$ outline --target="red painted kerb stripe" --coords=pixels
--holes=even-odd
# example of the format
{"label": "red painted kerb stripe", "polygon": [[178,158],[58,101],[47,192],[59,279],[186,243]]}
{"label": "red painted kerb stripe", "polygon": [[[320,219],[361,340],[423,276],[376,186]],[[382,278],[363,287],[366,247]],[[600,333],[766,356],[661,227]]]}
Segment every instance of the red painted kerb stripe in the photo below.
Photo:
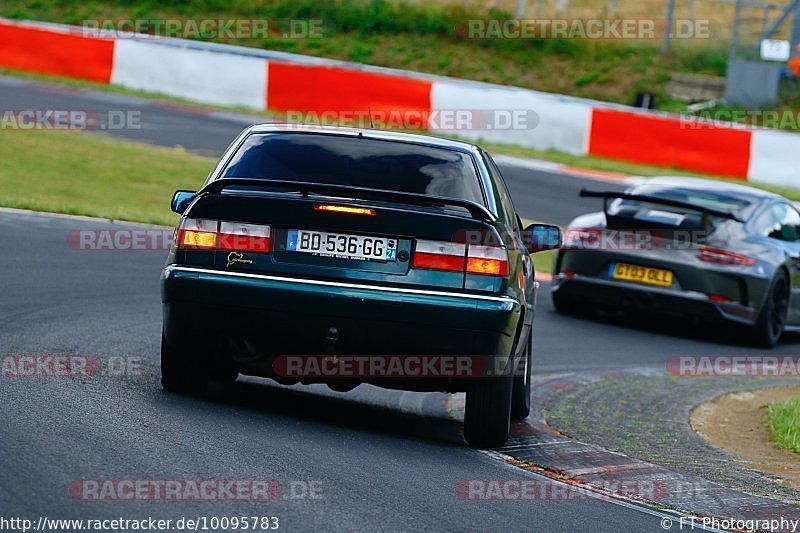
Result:
{"label": "red painted kerb stripe", "polygon": [[109,83],[113,66],[114,44],[113,39],[98,38],[4,23],[0,22],[0,66],[20,70],[50,74],[105,83]]}
{"label": "red painted kerb stripe", "polygon": [[[410,111],[413,118],[419,113],[421,121],[426,119],[431,107],[431,82],[417,79],[332,67],[269,62],[267,84],[268,88],[267,107],[274,110],[321,114],[326,113],[366,113],[370,107],[373,112],[384,112],[388,122],[424,127],[428,124],[415,124],[408,117]],[[392,113],[401,120],[390,120]]]}
{"label": "red painted kerb stripe", "polygon": [[750,156],[751,131],[735,128],[724,128],[704,127],[692,129],[676,118],[668,117],[650,116],[640,113],[606,109],[594,109],[592,115],[589,154],[641,163],[681,168],[720,175],[747,178]]}

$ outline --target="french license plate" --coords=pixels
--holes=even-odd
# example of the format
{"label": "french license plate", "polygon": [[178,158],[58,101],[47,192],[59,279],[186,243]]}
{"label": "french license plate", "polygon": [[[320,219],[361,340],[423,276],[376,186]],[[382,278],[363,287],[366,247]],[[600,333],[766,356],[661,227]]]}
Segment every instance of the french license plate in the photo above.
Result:
{"label": "french license plate", "polygon": [[395,262],[396,258],[398,241],[396,239],[324,232],[320,231],[292,229],[288,233],[286,250],[289,251],[312,254],[323,257],[331,257],[363,261],[370,260]]}
{"label": "french license plate", "polygon": [[610,274],[612,278],[617,279],[655,285],[663,287],[667,287],[671,286],[673,279],[673,274],[671,271],[622,263],[612,263],[610,266]]}

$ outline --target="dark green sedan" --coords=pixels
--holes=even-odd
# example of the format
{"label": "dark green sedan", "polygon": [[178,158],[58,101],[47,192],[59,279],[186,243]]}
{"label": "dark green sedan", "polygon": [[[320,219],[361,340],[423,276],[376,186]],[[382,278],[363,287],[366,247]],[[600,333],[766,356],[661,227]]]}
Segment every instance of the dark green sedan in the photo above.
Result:
{"label": "dark green sedan", "polygon": [[471,144],[418,135],[372,130],[269,124],[249,127],[234,140],[199,191],[177,191],[171,206],[181,217],[162,278],[163,324],[161,363],[163,388],[185,394],[203,394],[210,380],[235,380],[239,374],[269,377],[281,383],[326,383],[335,390],[345,391],[363,383],[404,390],[467,392],[464,435],[470,446],[491,447],[506,442],[510,419],[528,416],[530,399],[531,330],[537,285],[529,253],[559,247],[562,235],[556,226],[536,225],[523,228],[496,164],[486,152]]}

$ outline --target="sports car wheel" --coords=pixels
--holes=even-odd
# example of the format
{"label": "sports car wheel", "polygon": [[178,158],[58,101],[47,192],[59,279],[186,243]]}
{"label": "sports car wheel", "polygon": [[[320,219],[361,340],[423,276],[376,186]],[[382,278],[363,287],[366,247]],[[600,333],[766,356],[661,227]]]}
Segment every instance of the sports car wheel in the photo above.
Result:
{"label": "sports car wheel", "polygon": [[506,442],[509,433],[512,383],[512,376],[507,376],[476,384],[467,393],[466,398],[464,432],[465,439],[470,446],[476,448],[488,448],[500,446]]}
{"label": "sports car wheel", "polygon": [[520,420],[525,418],[530,414],[531,379],[530,374],[531,370],[532,348],[532,333],[529,334],[524,352],[516,373],[513,379],[513,384],[511,406],[511,420]]}
{"label": "sports car wheel", "polygon": [[755,340],[760,347],[773,348],[780,339],[786,324],[789,305],[789,279],[782,269],[773,279],[769,289],[766,301],[762,308],[755,326]]}
{"label": "sports car wheel", "polygon": [[161,382],[164,389],[173,392],[190,395],[201,395],[206,392],[209,380],[208,369],[205,358],[197,356],[168,344],[162,333],[161,352]]}

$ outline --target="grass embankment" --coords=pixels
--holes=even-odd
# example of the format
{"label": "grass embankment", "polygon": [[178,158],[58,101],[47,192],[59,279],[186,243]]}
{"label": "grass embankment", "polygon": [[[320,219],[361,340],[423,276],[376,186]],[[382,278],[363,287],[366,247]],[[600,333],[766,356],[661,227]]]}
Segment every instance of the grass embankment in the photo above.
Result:
{"label": "grass embankment", "polygon": [[772,437],[777,447],[789,451],[800,453],[800,397],[796,397],[789,400],[769,405],[769,409],[767,417],[772,433]]}
{"label": "grass embankment", "polygon": [[214,163],[213,159],[188,153],[181,149],[163,148],[70,131],[28,131],[0,129],[0,205],[10,207],[168,225],[175,224],[176,216],[169,210],[169,203],[176,188],[195,189],[200,186]]}
{"label": "grass embankment", "polygon": [[[265,38],[244,35],[240,38],[208,39],[228,43],[405,69],[623,103],[632,103],[637,91],[650,91],[657,94],[656,104],[665,109],[676,109],[676,104],[667,98],[663,88],[673,72],[725,75],[727,50],[725,39],[696,39],[676,40],[670,54],[661,54],[659,40],[505,39],[476,39],[467,37],[467,20],[490,18],[507,19],[513,17],[513,9],[508,2],[497,8],[474,2],[422,2],[375,0],[267,0],[256,2],[252,0],[160,0],[98,0],[90,2],[83,0],[4,0],[0,5],[0,17],[41,20],[79,25],[88,20],[219,19],[267,19],[276,31]],[[322,35],[305,38],[283,38],[291,21],[321,20]],[[617,16],[642,15],[619,12]],[[663,11],[655,9],[653,17]]]}

